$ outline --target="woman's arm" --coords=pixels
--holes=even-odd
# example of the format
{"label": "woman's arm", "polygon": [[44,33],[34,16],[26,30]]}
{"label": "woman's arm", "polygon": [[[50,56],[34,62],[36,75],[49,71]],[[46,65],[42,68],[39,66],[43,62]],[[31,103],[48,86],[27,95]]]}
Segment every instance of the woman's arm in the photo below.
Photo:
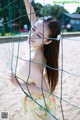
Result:
{"label": "woman's arm", "polygon": [[[25,5],[28,16],[28,17],[30,21],[32,27],[36,21],[36,17],[35,12],[32,6],[33,5],[31,5],[29,0],[24,0]],[[31,13],[31,14],[30,15],[30,13]]]}
{"label": "woman's arm", "polygon": [[[42,90],[41,90],[41,87],[36,85],[35,83],[28,83],[26,87],[26,82],[23,82],[24,83],[20,82],[20,84],[24,90],[27,91],[27,86],[28,86],[28,87],[31,93],[34,93],[34,94],[42,94]],[[10,78],[9,78],[11,82],[13,83],[16,87],[19,87],[19,84],[18,83],[17,80],[16,81],[17,78],[14,73],[11,73],[10,76],[9,76]],[[44,88],[45,90],[44,90],[44,94],[46,94],[47,92],[46,91],[47,91],[47,88]],[[46,91],[45,90],[46,90]]]}

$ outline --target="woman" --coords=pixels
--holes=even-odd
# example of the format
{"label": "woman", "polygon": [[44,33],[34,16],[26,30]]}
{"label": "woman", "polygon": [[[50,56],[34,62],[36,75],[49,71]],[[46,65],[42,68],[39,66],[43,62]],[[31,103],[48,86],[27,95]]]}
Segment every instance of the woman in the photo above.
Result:
{"label": "woman", "polygon": [[[28,36],[28,40],[27,41],[31,48],[31,59],[29,80],[27,81],[31,84],[27,84],[27,87],[26,86],[26,82],[20,82],[21,85],[26,92],[28,92],[27,88],[28,87],[33,98],[36,102],[40,104],[44,109],[41,109],[34,101],[30,100],[31,99],[27,97],[26,96],[24,100],[25,106],[27,113],[27,120],[55,120],[55,100],[54,96],[52,95],[56,87],[58,80],[58,65],[59,47],[59,40],[52,40],[51,38],[55,38],[57,39],[57,37],[60,33],[60,27],[58,21],[49,16],[49,17],[40,18],[37,22],[36,20],[36,16],[33,8],[30,4],[29,0],[25,0],[25,4],[29,19],[31,23],[32,28],[31,29]],[[26,80],[28,76],[29,72],[29,58],[27,61],[23,62],[23,65],[19,68],[18,73],[18,75]],[[17,86],[19,86],[17,81],[15,80],[18,79],[15,75],[16,74],[11,73],[10,79],[13,84]],[[45,101],[44,103],[41,87],[42,89],[42,82],[43,84],[43,91],[45,99]],[[54,117],[50,116],[50,114],[44,110],[45,109],[47,109]],[[49,68],[51,67],[56,69],[57,70],[51,69]],[[43,66],[43,61],[45,65]],[[30,13],[32,13],[31,15],[30,17]],[[35,64],[36,63],[38,64]],[[46,92],[47,91],[49,92]]]}

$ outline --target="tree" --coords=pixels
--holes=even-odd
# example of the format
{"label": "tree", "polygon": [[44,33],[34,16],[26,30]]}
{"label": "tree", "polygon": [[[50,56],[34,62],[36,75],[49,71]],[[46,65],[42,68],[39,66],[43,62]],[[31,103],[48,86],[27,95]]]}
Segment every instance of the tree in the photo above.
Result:
{"label": "tree", "polygon": [[76,14],[80,14],[80,7],[77,7],[75,14],[76,12]]}
{"label": "tree", "polygon": [[44,7],[40,12],[42,16],[50,16],[48,15],[55,17],[53,18],[59,19],[63,12],[69,12],[61,6],[57,5],[51,5],[49,4],[45,6]]}
{"label": "tree", "polygon": [[40,15],[42,16],[46,16],[50,15],[50,11],[51,5],[49,4],[46,5],[41,8],[43,9],[40,9]]}
{"label": "tree", "polygon": [[38,3],[32,2],[32,6],[33,6],[37,17],[41,17],[41,15],[40,11],[42,8],[43,7],[42,4]]}
{"label": "tree", "polygon": [[24,2],[21,0],[14,0],[16,1],[10,0],[8,0],[4,1],[6,0],[1,0],[1,6],[2,12],[1,11],[2,15],[2,16],[4,19],[4,23],[7,23],[5,25],[6,31],[9,25],[10,26],[9,24],[16,23],[19,25],[19,29],[21,29],[22,28],[24,24],[30,24],[28,18],[25,7]]}
{"label": "tree", "polygon": [[[1,5],[0,10],[1,11],[0,14],[4,19],[5,27],[7,29],[8,24],[17,23],[19,25],[19,29],[21,29],[25,23],[26,24],[29,26],[30,26],[30,24],[26,11],[24,3],[22,0],[13,0],[15,1],[11,0],[1,0],[0,5]],[[36,13],[37,18],[38,17],[47,16],[53,16],[55,18],[60,19],[58,18],[62,15],[63,11],[66,12],[67,12],[62,6],[56,5],[52,5],[48,4],[44,6],[41,5],[43,4],[33,2],[36,0],[32,0],[32,4]]]}

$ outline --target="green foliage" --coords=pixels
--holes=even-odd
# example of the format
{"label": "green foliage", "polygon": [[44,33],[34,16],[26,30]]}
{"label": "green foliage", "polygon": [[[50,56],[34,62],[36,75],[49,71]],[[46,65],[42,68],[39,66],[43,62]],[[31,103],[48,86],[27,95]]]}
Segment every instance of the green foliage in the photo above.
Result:
{"label": "green foliage", "polygon": [[50,15],[50,9],[51,5],[49,4],[48,4],[44,6],[40,11],[41,16],[46,16]]}
{"label": "green foliage", "polygon": [[80,7],[77,8],[75,13],[78,14],[80,14]]}
{"label": "green foliage", "polygon": [[55,5],[54,6],[49,4],[45,6],[44,9],[43,8],[40,12],[42,16],[48,16],[49,15],[54,17],[55,18],[59,19],[62,14],[63,10],[65,12],[69,12],[62,7],[63,6]]}
{"label": "green foliage", "polygon": [[[19,25],[19,29],[23,28],[23,25],[26,24],[30,25],[30,22],[29,22],[25,7],[23,0],[13,0],[15,1],[11,0],[1,0],[0,7],[0,17],[1,15],[4,19],[4,23],[6,23],[4,27],[5,27],[7,31],[8,26],[9,26],[13,23],[17,23]],[[59,19],[59,18],[62,14],[63,10],[65,12],[68,12],[64,9],[62,8],[64,7],[57,5],[52,5],[48,4],[44,6],[41,5],[43,4],[38,3],[34,3],[34,2],[33,0],[32,5],[34,8],[36,12],[36,16],[38,17],[47,16],[53,16],[55,18]],[[76,11],[80,11],[80,9],[78,8],[79,10]]]}
{"label": "green foliage", "polygon": [[11,31],[9,30],[11,27],[10,28],[7,26],[11,26],[11,24],[15,23],[19,25],[18,29],[21,29],[22,28],[24,24],[28,24],[29,25],[30,24],[28,19],[28,15],[27,17],[25,6],[23,1],[21,0],[14,0],[16,1],[10,0],[1,0],[1,6],[2,12],[2,16],[4,19],[4,23],[7,23],[5,25],[6,31]]}
{"label": "green foliage", "polygon": [[43,7],[42,4],[38,3],[34,4],[36,3],[32,2],[32,6],[33,6],[36,13],[37,18],[38,17],[41,17],[40,11],[42,8]]}
{"label": "green foliage", "polygon": [[1,3],[0,6],[0,17],[2,17],[2,12]]}

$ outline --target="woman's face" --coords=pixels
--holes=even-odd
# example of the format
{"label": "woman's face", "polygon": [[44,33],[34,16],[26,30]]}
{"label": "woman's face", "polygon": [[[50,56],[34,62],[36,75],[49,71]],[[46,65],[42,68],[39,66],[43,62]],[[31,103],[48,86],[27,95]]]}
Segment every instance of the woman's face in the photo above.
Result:
{"label": "woman's face", "polygon": [[[34,25],[34,27],[33,25],[30,31],[29,30],[28,41],[27,39],[28,43],[30,43],[31,46],[34,47],[40,48],[42,45],[43,44],[48,44],[49,42],[47,39],[49,35],[49,30],[48,25],[44,22],[43,24],[43,20],[38,20]],[[44,29],[43,27],[44,25]]]}

